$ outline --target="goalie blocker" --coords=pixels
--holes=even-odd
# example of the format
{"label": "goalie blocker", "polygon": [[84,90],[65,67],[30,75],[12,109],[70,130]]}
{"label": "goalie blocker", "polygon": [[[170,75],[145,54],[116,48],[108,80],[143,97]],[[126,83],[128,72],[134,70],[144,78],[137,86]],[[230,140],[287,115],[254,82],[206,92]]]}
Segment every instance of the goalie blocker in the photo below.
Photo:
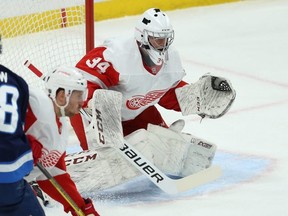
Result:
{"label": "goalie blocker", "polygon": [[207,117],[214,119],[223,116],[230,108],[236,97],[236,93],[231,84],[229,80],[221,77],[211,76],[213,75],[206,74],[199,79],[196,83],[184,86],[175,90],[176,94],[181,110],[181,111],[184,116],[192,114],[199,114],[202,118]]}

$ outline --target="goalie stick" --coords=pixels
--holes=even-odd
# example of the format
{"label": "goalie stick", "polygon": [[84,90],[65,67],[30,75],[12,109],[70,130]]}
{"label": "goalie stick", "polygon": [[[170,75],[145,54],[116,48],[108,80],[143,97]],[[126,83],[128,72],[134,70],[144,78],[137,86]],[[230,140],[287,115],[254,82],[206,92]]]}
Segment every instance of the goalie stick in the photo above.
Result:
{"label": "goalie stick", "polygon": [[[118,142],[118,145],[110,145],[110,147],[113,147],[126,158],[126,159],[152,182],[158,187],[168,194],[174,194],[192,189],[199,186],[210,182],[216,179],[221,176],[221,168],[218,166],[212,166],[199,172],[180,179],[173,179],[167,176],[152,163],[135,148],[131,145],[123,138],[122,139],[117,135],[122,134],[122,131],[113,131],[113,129],[120,127],[114,124],[121,124],[121,118],[120,113],[121,107],[121,103],[116,102],[122,100],[122,94],[119,92],[108,90],[99,89],[94,92],[93,98],[95,103],[95,107],[93,108],[92,112],[97,113],[97,118],[93,118],[92,121],[96,121],[95,125],[100,126],[100,131],[98,131],[98,134],[105,138],[106,134],[112,135],[112,142]],[[117,147],[120,145],[122,147]]]}
{"label": "goalie stick", "polygon": [[[143,174],[152,182],[158,187],[168,194],[173,194],[190,190],[201,185],[208,183],[216,179],[221,176],[222,172],[220,166],[212,166],[199,172],[183,178],[179,179],[173,179],[167,176],[146,158],[136,149],[132,146],[122,139],[117,140],[117,136],[113,136],[116,132],[112,130],[116,128],[114,127],[120,128],[119,125],[115,124],[115,120],[118,120],[118,124],[122,124],[119,120],[120,118],[120,111],[121,107],[116,107],[114,102],[112,105],[110,101],[122,99],[122,94],[111,90],[105,90],[99,89],[94,92],[97,103],[97,108],[92,109],[95,113],[97,109],[97,114],[102,116],[97,119],[92,118],[92,121],[97,121],[95,125],[101,125],[101,130],[99,133],[100,143],[103,142],[103,138],[108,134],[112,136],[116,142],[123,142],[121,148],[113,146],[117,151],[123,155],[126,160],[127,160]],[[24,65],[29,68],[32,72],[38,76],[38,77],[43,78],[43,73],[40,72],[32,63],[27,60]],[[113,100],[108,100],[107,94],[108,95],[112,96]],[[112,124],[107,124],[107,122],[112,122],[107,119],[113,119]],[[113,108],[117,110],[110,110]],[[119,116],[115,116],[116,113]],[[106,124],[106,127],[102,126]],[[109,113],[106,112],[109,110]]]}

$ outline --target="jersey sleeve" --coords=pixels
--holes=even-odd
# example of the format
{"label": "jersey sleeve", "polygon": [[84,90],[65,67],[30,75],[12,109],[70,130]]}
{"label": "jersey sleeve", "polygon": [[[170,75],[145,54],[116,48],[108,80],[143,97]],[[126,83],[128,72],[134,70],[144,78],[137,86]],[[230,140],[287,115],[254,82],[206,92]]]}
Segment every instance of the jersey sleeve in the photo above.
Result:
{"label": "jersey sleeve", "polygon": [[177,98],[175,93],[175,89],[181,87],[185,85],[187,85],[187,83],[183,81],[180,81],[176,87],[172,88],[167,92],[165,94],[160,100],[158,103],[161,106],[167,109],[178,111],[181,111]]}
{"label": "jersey sleeve", "polygon": [[19,90],[20,90],[22,100],[21,101],[19,105],[19,106],[21,109],[22,123],[21,121],[22,125],[25,123],[27,107],[28,107],[29,95],[29,90],[28,85],[25,80],[21,78],[21,79],[18,80],[20,88]]}
{"label": "jersey sleeve", "polygon": [[114,68],[113,64],[105,59],[105,52],[107,48],[105,47],[96,47],[83,57],[76,65],[76,67],[82,70],[87,80],[104,89],[105,88],[109,88],[109,87],[117,85],[119,81],[119,72]]}
{"label": "jersey sleeve", "polygon": [[119,83],[119,72],[115,69],[114,68],[113,64],[105,59],[104,54],[104,53],[107,48],[105,47],[96,47],[83,57],[76,65],[77,68],[81,69],[85,77],[88,81],[88,95],[87,99],[82,107],[86,107],[88,102],[92,97],[95,90],[98,89],[106,89]]}

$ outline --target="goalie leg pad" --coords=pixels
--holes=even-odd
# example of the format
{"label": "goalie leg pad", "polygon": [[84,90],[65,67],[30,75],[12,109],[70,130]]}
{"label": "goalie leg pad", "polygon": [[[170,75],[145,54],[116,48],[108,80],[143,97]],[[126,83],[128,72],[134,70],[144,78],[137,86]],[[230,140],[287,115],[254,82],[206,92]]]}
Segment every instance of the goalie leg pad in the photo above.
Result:
{"label": "goalie leg pad", "polygon": [[189,175],[189,174],[198,172],[211,166],[215,153],[218,147],[214,144],[205,140],[198,138],[190,134],[181,133],[183,137],[188,143],[189,141],[190,145],[182,172],[182,175],[185,176]]}
{"label": "goalie leg pad", "polygon": [[[90,191],[107,189],[124,183],[131,179],[141,175],[141,173],[135,168],[120,154],[116,150],[112,148],[102,148],[97,150],[97,155],[95,160],[80,164],[82,166],[68,166],[67,168],[69,173],[79,189],[80,193]],[[83,179],[93,179],[93,181],[83,181]]]}
{"label": "goalie leg pad", "polygon": [[[172,130],[181,135],[181,137],[185,139],[190,145],[188,151],[186,160],[182,171],[182,175],[185,176],[189,175],[190,173],[194,173],[198,172],[203,169],[211,166],[213,158],[214,158],[216,150],[216,145],[212,143],[202,139],[196,137],[190,134],[181,132],[183,129],[185,125],[185,121],[183,119],[179,119],[171,124],[169,128],[171,130]],[[157,128],[155,128],[156,133],[157,132]],[[191,164],[195,164],[192,167]]]}
{"label": "goalie leg pad", "polygon": [[[185,139],[182,133],[176,132],[169,129],[154,125],[149,124],[147,130],[142,129],[134,132],[124,138],[130,143],[146,157],[152,162],[162,171],[167,174],[177,176],[184,177],[197,172],[206,168],[210,166],[216,150],[216,146],[212,144],[205,143],[191,135],[185,135]],[[209,146],[209,148],[205,147]]]}
{"label": "goalie leg pad", "polygon": [[176,137],[159,136],[149,131],[142,129],[140,129],[125,137],[125,139],[139,151],[149,160],[163,172],[167,174],[178,176],[181,174],[181,170],[184,165],[187,149],[186,143],[181,137],[182,141]]}
{"label": "goalie leg pad", "polygon": [[[216,151],[217,147],[216,145],[212,143],[189,134],[173,131],[169,129],[165,128],[155,125],[148,125],[147,130],[157,136],[162,141],[166,142],[166,146],[169,150],[167,151],[171,153],[166,156],[173,158],[178,161],[179,166],[174,166],[174,174],[177,174],[182,177],[190,175],[206,168],[210,167]],[[167,167],[168,163],[163,164],[163,172]],[[158,151],[165,151],[165,149],[159,149]],[[156,147],[159,143],[154,144]],[[172,163],[178,164],[173,161]],[[159,165],[155,163],[156,166]],[[173,174],[172,172],[168,174]],[[161,148],[161,146],[157,147]],[[174,144],[177,143],[177,145]],[[173,157],[170,156],[173,155]]]}

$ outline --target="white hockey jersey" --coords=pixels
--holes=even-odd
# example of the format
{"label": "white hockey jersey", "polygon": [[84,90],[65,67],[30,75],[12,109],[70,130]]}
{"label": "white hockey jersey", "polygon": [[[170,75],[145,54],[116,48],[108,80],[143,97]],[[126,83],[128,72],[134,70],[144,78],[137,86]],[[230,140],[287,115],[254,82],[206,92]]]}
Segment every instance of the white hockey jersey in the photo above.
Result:
{"label": "white hockey jersey", "polygon": [[55,113],[52,100],[46,95],[44,91],[38,89],[30,88],[29,106],[25,126],[26,134],[31,135],[43,145],[41,158],[39,159],[45,168],[51,168],[56,165],[60,158],[66,150],[66,147],[68,138],[67,119],[64,117],[58,118]]}
{"label": "white hockey jersey", "polygon": [[[104,42],[103,46],[94,49],[80,60],[76,67],[81,69],[88,80],[102,88],[114,90],[121,92],[123,95],[122,114],[121,112],[122,121],[124,121],[133,119],[150,106],[155,105],[164,96],[166,92],[177,85],[181,81],[185,74],[178,52],[171,47],[169,48],[168,52],[169,59],[162,67],[158,73],[151,73],[147,71],[143,64],[139,48],[134,38],[114,38]],[[88,89],[92,91],[96,89]]]}

